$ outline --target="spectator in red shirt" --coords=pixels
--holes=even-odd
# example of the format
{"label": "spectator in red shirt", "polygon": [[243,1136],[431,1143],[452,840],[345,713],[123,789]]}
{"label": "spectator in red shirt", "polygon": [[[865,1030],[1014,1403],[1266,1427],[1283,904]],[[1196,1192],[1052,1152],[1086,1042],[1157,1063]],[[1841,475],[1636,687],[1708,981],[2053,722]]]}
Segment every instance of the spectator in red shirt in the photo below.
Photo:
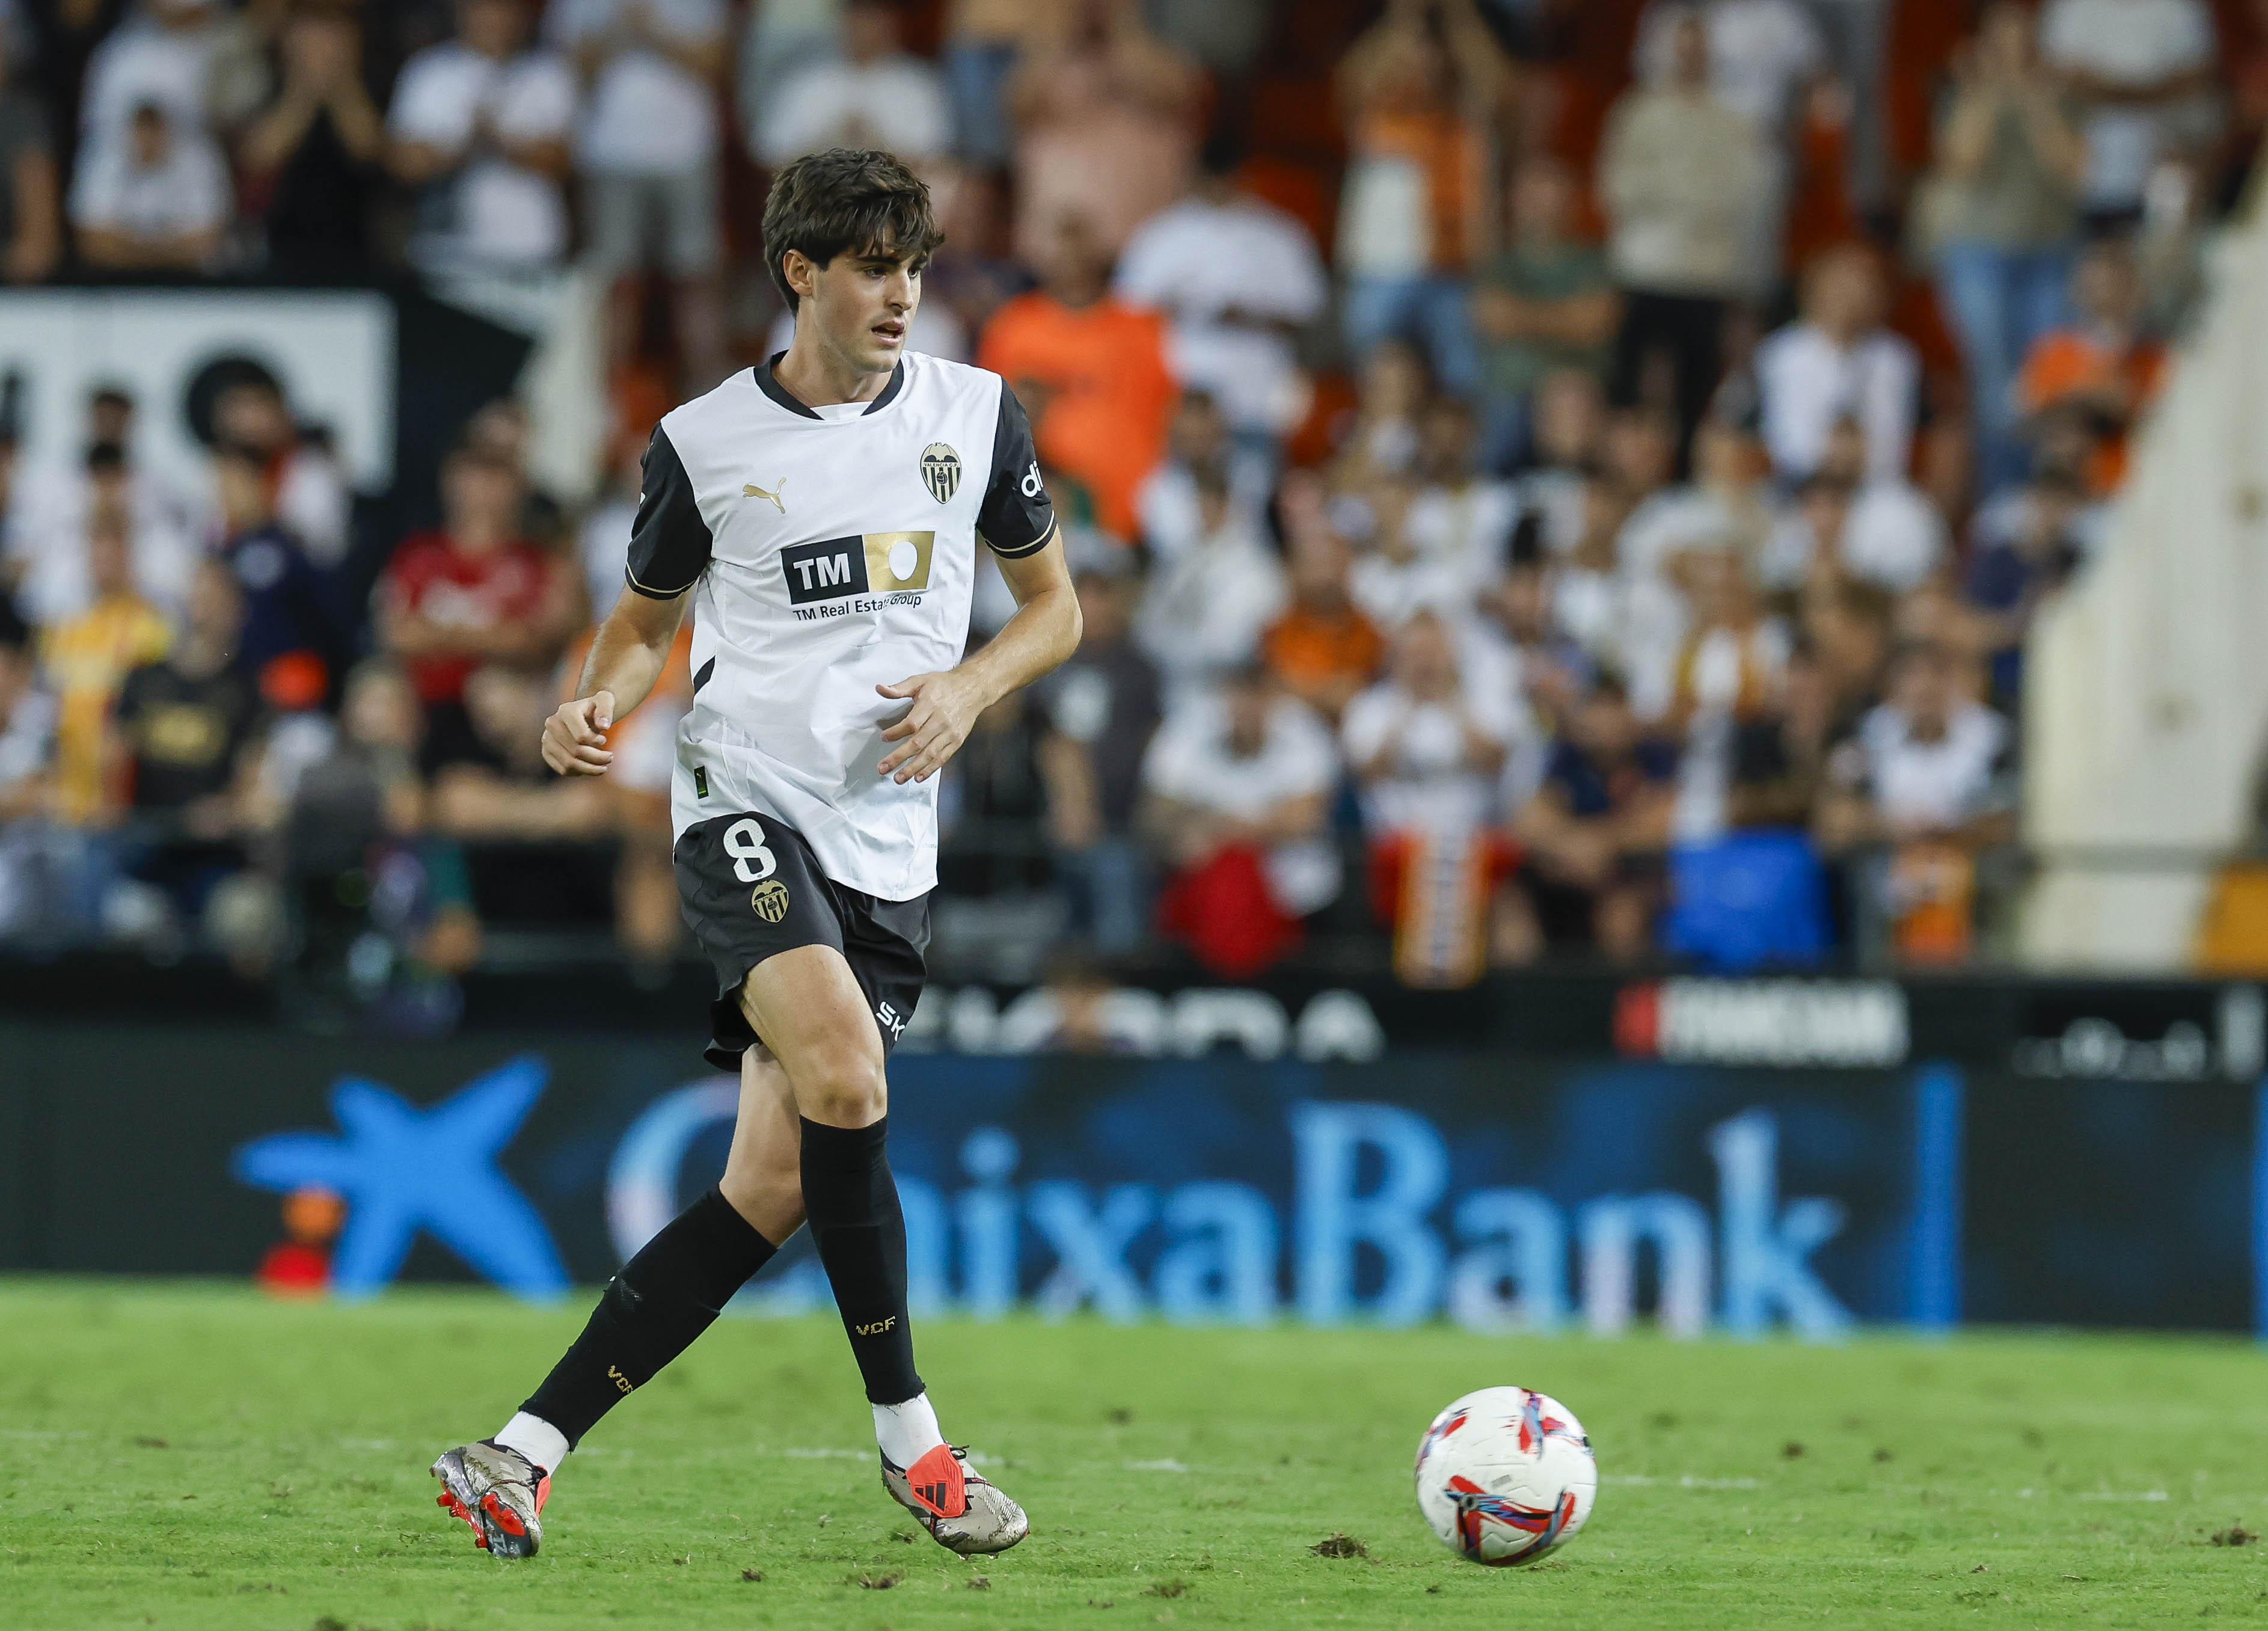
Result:
{"label": "spectator in red shirt", "polygon": [[526,669],[549,665],[586,616],[578,577],[518,535],[523,498],[519,474],[507,461],[475,447],[460,447],[443,466],[443,528],[413,535],[399,547],[380,586],[380,637],[385,648],[402,661],[427,712],[423,756],[429,772],[451,763],[494,764],[495,755],[474,729],[463,703],[466,680],[486,662]]}

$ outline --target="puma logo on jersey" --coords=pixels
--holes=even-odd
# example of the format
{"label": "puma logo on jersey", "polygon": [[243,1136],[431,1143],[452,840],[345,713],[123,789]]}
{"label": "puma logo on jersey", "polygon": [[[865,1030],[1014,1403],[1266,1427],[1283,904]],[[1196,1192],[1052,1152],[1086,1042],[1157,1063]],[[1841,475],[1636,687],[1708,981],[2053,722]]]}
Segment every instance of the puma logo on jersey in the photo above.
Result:
{"label": "puma logo on jersey", "polygon": [[771,502],[781,515],[784,517],[784,506],[783,498],[785,476],[776,481],[774,490],[768,491],[752,483],[744,485],[743,493],[744,497],[762,498]]}

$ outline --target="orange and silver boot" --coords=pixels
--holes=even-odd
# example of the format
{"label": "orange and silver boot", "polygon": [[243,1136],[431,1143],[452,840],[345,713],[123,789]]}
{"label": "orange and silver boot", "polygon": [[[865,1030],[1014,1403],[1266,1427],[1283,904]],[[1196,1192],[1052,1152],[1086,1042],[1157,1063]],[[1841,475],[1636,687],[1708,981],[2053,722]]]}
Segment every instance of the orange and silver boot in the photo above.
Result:
{"label": "orange and silver boot", "polygon": [[899,1469],[884,1456],[880,1463],[883,1483],[894,1499],[915,1515],[939,1543],[963,1556],[1000,1553],[1014,1546],[1028,1533],[1028,1518],[1018,1503],[968,1465],[965,1450],[940,1445],[922,1455],[909,1469]]}
{"label": "orange and silver boot", "polygon": [[499,1559],[534,1556],[541,1541],[541,1513],[549,1493],[550,1476],[519,1452],[489,1440],[451,1449],[438,1458],[430,1470],[446,1487],[436,1502],[473,1527],[476,1545]]}

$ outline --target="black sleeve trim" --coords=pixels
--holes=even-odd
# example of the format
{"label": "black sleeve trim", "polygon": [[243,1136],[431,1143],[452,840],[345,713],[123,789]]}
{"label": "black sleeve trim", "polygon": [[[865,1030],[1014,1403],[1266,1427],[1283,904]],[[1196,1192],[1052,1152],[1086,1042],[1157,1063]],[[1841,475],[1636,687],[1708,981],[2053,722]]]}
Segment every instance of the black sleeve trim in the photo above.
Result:
{"label": "black sleeve trim", "polygon": [[996,555],[1010,559],[1034,554],[1043,549],[1055,531],[1056,519],[1042,476],[1028,417],[1005,380],[1001,384],[998,425],[988,484],[977,518],[977,528]]}
{"label": "black sleeve trim", "polygon": [[625,572],[627,584],[636,593],[652,599],[674,599],[689,590],[709,565],[714,538],[699,510],[689,478],[677,453],[662,427],[657,426],[642,463],[643,484]]}
{"label": "black sleeve trim", "polygon": [[1005,559],[1017,559],[1027,558],[1043,551],[1049,543],[1056,540],[1059,528],[1051,520],[1048,532],[1039,539],[1026,546],[1015,549],[1003,548],[986,540],[996,557]]}

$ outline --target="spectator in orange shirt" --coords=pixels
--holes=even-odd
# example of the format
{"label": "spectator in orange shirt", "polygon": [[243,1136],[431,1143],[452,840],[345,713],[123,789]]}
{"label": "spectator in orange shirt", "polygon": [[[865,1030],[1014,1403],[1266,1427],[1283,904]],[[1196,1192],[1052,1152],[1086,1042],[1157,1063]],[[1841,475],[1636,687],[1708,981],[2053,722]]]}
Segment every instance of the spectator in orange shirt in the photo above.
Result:
{"label": "spectator in orange shirt", "polygon": [[2162,383],[2167,359],[2161,344],[2141,331],[2142,285],[2130,253],[2121,242],[2103,241],[2088,250],[2073,277],[2073,303],[2080,316],[2076,325],[2044,333],[2029,350],[2016,385],[2018,402],[2037,434],[2050,416],[2066,416],[2082,422],[2095,438],[2096,450],[2086,476],[2097,497],[2116,490],[2125,472],[2127,433]]}
{"label": "spectator in orange shirt", "polygon": [[1136,491],[1164,456],[1167,421],[1177,396],[1167,360],[1167,328],[1163,316],[1120,303],[1109,293],[1110,257],[1085,217],[1070,213],[1057,218],[1041,269],[1043,286],[1003,305],[983,336],[977,362],[1005,377],[1032,412],[1036,443],[1044,464],[1075,479],[1093,495],[1098,524],[1123,541],[1136,536]]}
{"label": "spectator in orange shirt", "polygon": [[1325,515],[1320,485],[1312,476],[1295,472],[1286,478],[1275,511],[1287,560],[1291,604],[1262,636],[1262,658],[1285,689],[1336,723],[1347,703],[1376,678],[1385,658],[1386,642],[1374,624],[1353,602],[1349,586],[1352,551]]}

